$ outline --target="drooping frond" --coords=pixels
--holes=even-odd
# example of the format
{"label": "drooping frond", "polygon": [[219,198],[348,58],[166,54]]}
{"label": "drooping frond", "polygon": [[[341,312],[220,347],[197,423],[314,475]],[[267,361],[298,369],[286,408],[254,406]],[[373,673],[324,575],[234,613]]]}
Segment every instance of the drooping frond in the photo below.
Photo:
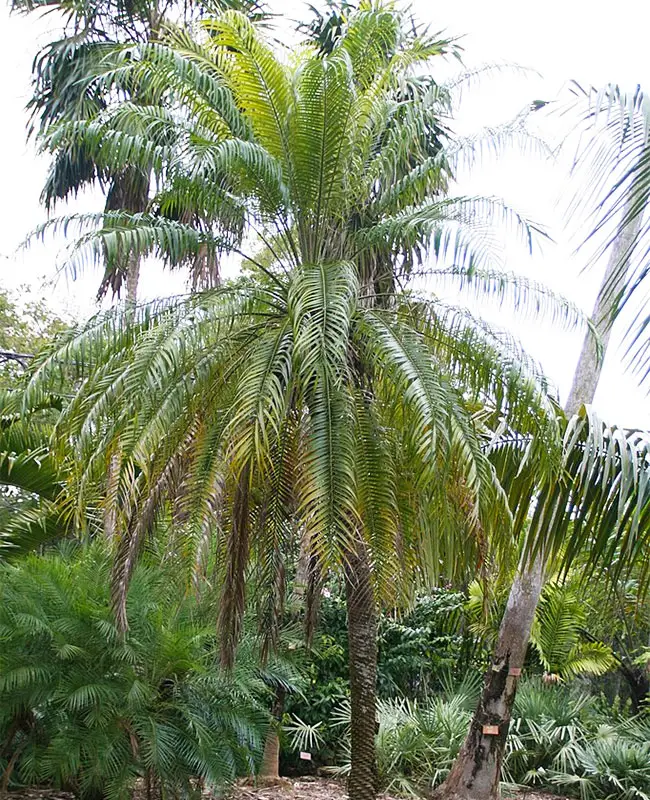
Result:
{"label": "drooping frond", "polygon": [[614,580],[624,577],[632,567],[640,567],[639,580],[646,589],[649,575],[643,555],[648,545],[648,525],[650,510],[650,460],[648,442],[642,433],[608,426],[588,407],[583,407],[579,414],[568,421],[564,435],[561,470],[555,479],[538,483],[535,476],[536,458],[530,453],[531,439],[504,432],[502,439],[497,436],[490,446],[490,458],[495,464],[500,481],[508,493],[515,518],[515,530],[523,536],[524,553],[533,556],[542,553],[563,573],[580,553],[585,560],[582,576],[585,580],[605,567]]}
{"label": "drooping frond", "polygon": [[493,267],[495,261],[499,264],[499,248],[495,246],[493,237],[495,224],[500,224],[520,237],[528,249],[532,250],[536,237],[545,235],[541,229],[495,198],[451,198],[427,203],[404,210],[395,215],[379,219],[368,229],[361,228],[356,235],[358,250],[386,243],[398,254],[403,254],[408,264],[423,262],[425,253],[432,252],[442,262],[461,268]]}
{"label": "drooping frond", "polygon": [[288,312],[294,332],[294,356],[300,389],[299,397],[309,411],[309,436],[304,457],[304,476],[300,486],[299,507],[307,525],[311,541],[311,551],[326,565],[337,563],[342,555],[351,545],[356,523],[353,470],[352,408],[346,385],[350,378],[347,359],[350,330],[358,293],[358,285],[352,263],[303,266],[296,274],[291,285],[288,300]]}
{"label": "drooping frond", "polygon": [[624,307],[634,299],[639,309],[627,331],[628,357],[630,365],[643,384],[650,372],[649,318],[645,311],[647,304],[647,279],[650,268],[650,216],[646,213],[650,192],[650,102],[640,87],[628,93],[612,83],[600,89],[585,89],[574,83],[572,100],[563,111],[573,120],[577,113],[579,137],[575,159],[578,185],[571,212],[586,217],[590,230],[583,244],[595,244],[589,263],[593,263],[607,255],[613,263],[611,277],[605,289],[613,321]]}
{"label": "drooping frond", "polygon": [[460,291],[471,293],[475,298],[495,302],[501,305],[506,305],[518,314],[541,319],[547,319],[554,325],[568,328],[587,327],[592,336],[597,337],[597,333],[591,320],[578,305],[551,290],[548,286],[519,274],[497,270],[464,268],[455,266],[448,268],[430,268],[416,271],[415,276],[430,277],[436,282],[456,288]]}

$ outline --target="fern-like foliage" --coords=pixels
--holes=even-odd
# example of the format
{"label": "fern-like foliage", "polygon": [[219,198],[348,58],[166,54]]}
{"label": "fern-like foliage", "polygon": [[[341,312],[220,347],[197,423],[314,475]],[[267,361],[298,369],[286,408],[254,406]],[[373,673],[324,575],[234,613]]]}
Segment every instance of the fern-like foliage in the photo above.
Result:
{"label": "fern-like foliage", "polygon": [[599,675],[613,668],[615,664],[611,650],[608,646],[602,643],[584,641],[582,635],[585,619],[585,612],[583,603],[571,587],[554,584],[549,584],[545,589],[538,609],[535,623],[531,635],[531,642],[536,649],[547,673],[565,679],[569,679],[581,674]]}
{"label": "fern-like foliage", "polygon": [[261,749],[267,718],[265,709],[267,689],[253,650],[243,647],[235,670],[228,678],[218,670],[212,611],[182,597],[172,573],[144,567],[136,572],[129,591],[130,633],[121,637],[111,614],[108,589],[109,563],[104,548],[96,546],[66,555],[30,556],[13,566],[2,566],[0,617],[0,730],[4,745],[0,766],[4,782],[13,785],[46,782],[58,786],[74,787],[81,797],[102,795],[117,798],[128,797],[138,777],[166,792],[186,793],[197,777],[214,786],[251,772]]}

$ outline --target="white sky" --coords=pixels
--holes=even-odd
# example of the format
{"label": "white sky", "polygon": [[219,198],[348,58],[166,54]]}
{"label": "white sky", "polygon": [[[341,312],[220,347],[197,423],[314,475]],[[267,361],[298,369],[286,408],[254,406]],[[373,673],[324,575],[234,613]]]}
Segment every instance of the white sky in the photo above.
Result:
{"label": "white sky", "polygon": [[[435,3],[430,0],[412,0],[416,17],[447,34],[462,35],[467,66],[488,62],[515,63],[538,71],[525,77],[503,74],[486,80],[466,99],[460,124],[466,131],[508,120],[533,99],[553,99],[568,80],[574,78],[586,85],[616,82],[626,87],[650,86],[647,34],[650,24],[650,11],[643,0],[620,0],[615,4],[598,0],[548,0],[544,3],[518,0],[460,0]],[[60,244],[33,245],[28,252],[15,253],[18,244],[46,216],[37,202],[48,164],[25,141],[26,111],[32,57],[48,39],[49,21],[9,16],[5,3],[0,8],[0,178],[0,284],[11,287],[27,284],[45,293],[56,307],[80,314],[92,313],[99,274],[89,272],[72,281],[62,276],[53,286]],[[555,240],[531,259],[514,248],[507,250],[507,267],[549,284],[590,312],[600,277],[596,270],[585,275],[583,259],[572,254],[578,240],[567,231],[558,200],[569,191],[562,168],[514,154],[497,162],[478,167],[458,188],[459,193],[497,195],[546,228]],[[487,309],[486,317],[512,329],[542,365],[565,398],[580,347],[581,334],[553,330],[549,324],[522,320],[502,310]],[[650,401],[621,366],[622,350],[614,341],[610,349],[595,404],[599,413],[613,423],[650,428]],[[141,290],[143,299],[183,292],[184,277],[165,273],[154,264],[143,271]],[[274,0],[274,11],[294,18],[303,16],[301,0]],[[101,210],[102,198],[96,193],[78,199],[73,210]]]}

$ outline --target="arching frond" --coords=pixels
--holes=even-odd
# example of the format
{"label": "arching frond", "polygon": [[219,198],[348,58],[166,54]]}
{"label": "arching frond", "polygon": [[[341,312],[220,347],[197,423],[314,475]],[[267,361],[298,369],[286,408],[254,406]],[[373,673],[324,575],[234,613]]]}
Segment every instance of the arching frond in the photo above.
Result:
{"label": "arching frond", "polygon": [[545,285],[519,274],[497,270],[454,267],[447,268],[433,268],[418,270],[415,275],[430,276],[434,281],[457,288],[461,291],[472,293],[477,299],[494,301],[501,305],[506,304],[517,313],[536,318],[546,318],[555,325],[561,325],[568,328],[587,327],[592,336],[597,337],[596,330],[588,315],[573,302],[554,292]]}
{"label": "arching frond", "polygon": [[584,244],[595,244],[589,264],[607,255],[616,260],[605,293],[612,310],[613,320],[632,299],[640,300],[638,311],[627,332],[628,355],[629,362],[643,384],[650,372],[649,323],[644,307],[647,300],[647,278],[650,267],[650,219],[646,211],[650,194],[650,103],[640,87],[631,92],[625,92],[618,86],[610,84],[600,89],[591,88],[586,90],[575,83],[572,88],[573,98],[563,112],[573,120],[578,116],[578,131],[580,135],[575,160],[578,185],[571,212],[585,217],[590,229]]}

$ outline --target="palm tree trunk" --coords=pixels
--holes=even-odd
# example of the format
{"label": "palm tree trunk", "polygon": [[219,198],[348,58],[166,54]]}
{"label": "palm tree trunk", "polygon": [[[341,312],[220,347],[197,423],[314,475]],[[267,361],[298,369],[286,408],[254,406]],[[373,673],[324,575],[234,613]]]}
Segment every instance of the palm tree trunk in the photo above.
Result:
{"label": "palm tree trunk", "polygon": [[445,800],[485,800],[498,797],[502,763],[518,678],[522,669],[532,625],[544,582],[544,560],[537,557],[532,565],[518,570],[509,595],[490,669],[486,673],[482,693],[471,723],[469,733],[447,779],[437,791],[436,796]]}
{"label": "palm tree trunk", "polygon": [[[611,336],[612,325],[626,281],[630,251],[641,228],[642,214],[638,214],[620,232],[610,256],[601,284],[592,314],[592,318],[600,341],[600,355],[595,337],[588,334],[584,338],[581,353],[575,370],[571,389],[565,406],[566,416],[571,416],[578,412],[581,405],[593,402],[602,371],[602,367]],[[628,203],[622,213],[625,220],[632,211]]]}
{"label": "palm tree trunk", "polygon": [[269,727],[266,737],[262,760],[258,775],[262,782],[271,782],[279,780],[279,758],[280,752],[279,729],[284,711],[285,697],[286,691],[281,687],[276,690],[276,694],[272,710],[272,715],[273,719]]}
{"label": "palm tree trunk", "polygon": [[[513,581],[490,669],[486,675],[481,696],[466,739],[448,777],[435,794],[441,800],[496,800],[500,795],[501,768],[519,674],[523,665],[532,625],[544,584],[545,560],[541,553],[531,564],[521,564]],[[640,229],[641,215],[637,216],[623,227],[612,251],[599,290],[592,317],[600,342],[600,353],[592,333],[585,336],[565,410],[568,417],[573,416],[582,405],[593,402],[610,338],[613,319],[626,276],[630,249]],[[627,220],[630,210],[627,206],[623,212],[623,219]]]}
{"label": "palm tree trunk", "polygon": [[371,576],[371,567],[365,545],[359,540],[356,551],[348,553],[345,570],[351,703],[351,770],[348,782],[348,793],[350,800],[375,800],[377,792],[376,753],[375,749],[376,715],[377,635],[378,625]]}
{"label": "palm tree trunk", "polygon": [[126,279],[126,300],[128,304],[134,305],[137,301],[140,270],[140,258],[138,254],[130,253],[127,260]]}
{"label": "palm tree trunk", "polygon": [[[149,177],[136,168],[129,168],[113,177],[104,208],[107,212],[116,211],[123,211],[131,213],[141,213],[145,211],[148,204],[150,183]],[[118,258],[116,262],[106,263],[105,272],[98,294],[99,299],[110,289],[114,295],[120,295],[123,285],[125,286],[127,303],[133,305],[137,300],[141,258],[137,253],[129,252]]]}
{"label": "palm tree trunk", "polygon": [[263,755],[258,775],[258,779],[263,783],[273,782],[279,779],[279,754],[280,750],[278,730],[276,724],[270,724],[265,741]]}

